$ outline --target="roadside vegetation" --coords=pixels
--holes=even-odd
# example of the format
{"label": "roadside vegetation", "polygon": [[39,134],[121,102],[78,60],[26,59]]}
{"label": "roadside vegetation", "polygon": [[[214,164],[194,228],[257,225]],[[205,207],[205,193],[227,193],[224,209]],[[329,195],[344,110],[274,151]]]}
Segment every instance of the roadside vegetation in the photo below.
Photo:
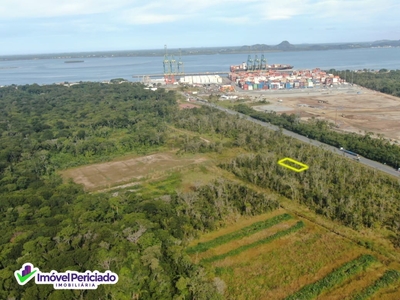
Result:
{"label": "roadside vegetation", "polygon": [[[209,108],[203,108],[192,112],[186,111],[181,114],[190,114],[190,117],[182,117],[175,121],[176,126],[201,133],[213,134],[221,139],[221,147],[239,147],[244,149],[249,153],[241,154],[229,161],[221,162],[218,166],[233,173],[238,177],[263,188],[267,188],[304,205],[322,215],[356,229],[366,228],[388,228],[393,232],[389,237],[396,246],[400,246],[400,225],[399,221],[400,203],[400,188],[398,180],[352,161],[311,145],[306,144],[285,136],[279,131],[268,131],[261,126],[247,121],[236,116],[227,116],[223,113]],[[304,172],[296,173],[277,164],[278,160],[285,157],[290,157],[308,165],[310,169]]]}
{"label": "roadside vegetation", "polygon": [[343,147],[365,157],[391,166],[397,169],[400,167],[400,146],[392,144],[387,140],[382,138],[372,138],[370,133],[363,135],[352,133],[342,133],[332,130],[329,122],[315,119],[308,122],[300,122],[295,114],[288,115],[284,113],[279,115],[274,112],[267,113],[257,111],[244,104],[239,104],[233,107],[237,111],[261,121],[273,124],[315,140],[322,142],[335,147]]}

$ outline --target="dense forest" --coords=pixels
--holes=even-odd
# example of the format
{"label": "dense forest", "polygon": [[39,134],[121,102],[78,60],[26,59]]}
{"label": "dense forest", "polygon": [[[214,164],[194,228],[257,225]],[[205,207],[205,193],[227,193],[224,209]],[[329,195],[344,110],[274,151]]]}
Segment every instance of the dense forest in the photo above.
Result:
{"label": "dense forest", "polygon": [[[305,205],[320,214],[354,228],[385,228],[392,233],[392,242],[400,247],[400,188],[399,181],[319,148],[304,144],[246,120],[208,107],[179,111],[175,92],[145,90],[141,84],[119,84],[84,83],[70,87],[30,85],[0,88],[0,233],[0,299],[223,299],[224,284],[208,266],[192,263],[185,250],[189,242],[201,234],[224,226],[226,220],[242,216],[250,216],[274,210],[280,206],[279,198],[283,196]],[[167,149],[179,149],[178,154],[183,155],[212,152],[217,155],[231,149],[243,153],[236,157],[217,161],[220,167],[242,179],[242,184],[221,178],[202,185],[192,185],[189,191],[163,190],[156,194],[125,191],[118,194],[106,193],[86,193],[82,187],[70,181],[63,181],[56,171],[75,166],[108,160],[124,154],[143,154]],[[42,271],[89,270],[111,270],[119,275],[119,281],[115,286],[102,285],[96,290],[54,290],[53,286],[29,284],[20,287],[12,274],[26,262],[31,262]],[[280,167],[276,162],[287,155],[310,165],[308,172],[298,174]],[[256,192],[247,182],[271,192],[265,193]],[[171,128],[192,133],[176,136]],[[209,143],[199,138],[200,133],[211,137]],[[375,151],[370,140],[371,151]]]}
{"label": "dense forest", "polygon": [[171,92],[167,93],[163,90],[149,91],[138,85],[124,84],[119,85],[96,83],[87,83],[70,87],[54,85],[41,86],[37,85],[13,86],[0,88],[0,99],[2,106],[0,113],[0,134],[1,140],[0,151],[0,159],[17,168],[22,155],[32,155],[30,161],[32,165],[37,164],[43,169],[33,171],[42,175],[50,165],[56,168],[64,168],[101,160],[106,160],[113,156],[117,156],[127,152],[145,153],[163,145],[166,139],[166,130],[165,123],[175,106],[175,95]]}
{"label": "dense forest", "polygon": [[400,70],[392,70],[382,69],[377,72],[375,72],[368,70],[353,72],[349,70],[341,71],[333,69],[327,71],[332,74],[340,76],[342,78],[346,78],[347,82],[357,84],[367,88],[391,95],[395,96],[400,97]]}
{"label": "dense forest", "polygon": [[[69,88],[62,86],[13,86],[0,89],[1,116],[0,137],[0,298],[33,299],[105,299],[188,299],[220,299],[222,291],[218,279],[209,271],[192,263],[184,252],[185,244],[200,233],[218,228],[223,225],[227,215],[252,215],[275,209],[279,206],[275,196],[255,193],[246,187],[222,180],[198,187],[187,193],[171,193],[157,197],[135,193],[126,193],[115,197],[108,194],[89,194],[84,192],[82,187],[71,182],[63,182],[56,171],[68,167],[104,160],[126,153],[146,154],[150,151],[159,150],[169,143],[174,147],[180,144],[180,140],[170,139],[166,124],[179,119],[175,93],[162,90],[150,91],[137,84],[114,84],[86,83]],[[87,270],[111,270],[119,275],[119,283],[115,286],[102,285],[96,290],[82,291],[54,290],[52,286],[33,284],[21,287],[15,281],[13,274],[24,262],[30,262],[42,270],[75,270],[83,272]],[[196,141],[188,139],[181,151],[198,151],[199,149],[187,146]]]}
{"label": "dense forest", "polygon": [[342,133],[332,130],[329,122],[315,119],[308,122],[300,122],[297,116],[293,114],[289,115],[284,113],[279,115],[274,112],[260,112],[253,109],[244,104],[239,104],[233,107],[238,112],[248,115],[256,119],[276,125],[310,138],[337,147],[343,147],[351,150],[365,157],[391,166],[397,169],[400,167],[400,146],[392,144],[387,140],[383,138],[372,138],[370,133],[366,133],[362,135],[354,133]]}
{"label": "dense forest", "polygon": [[[227,116],[223,117],[224,113],[208,108],[203,108],[208,113],[196,112],[181,112],[191,115],[184,118],[180,118],[177,125],[190,130],[204,133],[207,132],[231,138],[231,142],[223,144],[227,147],[240,147],[247,149],[249,153],[239,155],[230,162],[220,164],[221,167],[232,172],[237,176],[253,184],[272,190],[293,200],[303,204],[320,214],[354,228],[370,227],[377,228],[389,228],[393,233],[393,242],[400,247],[400,186],[400,181],[390,176],[386,176],[374,170],[315,146],[306,144],[285,136],[279,131],[269,131],[259,125],[247,121],[236,116]],[[309,165],[310,169],[305,172],[299,173],[293,172],[278,165],[276,161],[285,157],[290,157]]]}

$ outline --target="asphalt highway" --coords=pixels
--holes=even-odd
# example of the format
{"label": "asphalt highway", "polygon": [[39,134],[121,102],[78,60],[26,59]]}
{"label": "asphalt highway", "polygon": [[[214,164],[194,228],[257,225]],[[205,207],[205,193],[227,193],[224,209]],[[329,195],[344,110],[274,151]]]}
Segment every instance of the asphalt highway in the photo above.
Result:
{"label": "asphalt highway", "polygon": [[[341,151],[337,148],[320,142],[287,130],[283,129],[282,131],[285,135],[299,140],[303,142],[317,146],[322,146],[323,148],[339,155],[341,155],[354,160],[354,156],[345,153]],[[201,105],[207,105],[233,115],[238,115],[248,120],[270,129],[273,130],[279,130],[279,127],[268,123],[257,120],[251,117],[237,112],[229,109],[218,106],[217,105],[201,101]],[[399,177],[400,173],[393,168],[375,161],[367,159],[368,158],[360,157],[359,163],[363,164],[375,169],[394,176]]]}

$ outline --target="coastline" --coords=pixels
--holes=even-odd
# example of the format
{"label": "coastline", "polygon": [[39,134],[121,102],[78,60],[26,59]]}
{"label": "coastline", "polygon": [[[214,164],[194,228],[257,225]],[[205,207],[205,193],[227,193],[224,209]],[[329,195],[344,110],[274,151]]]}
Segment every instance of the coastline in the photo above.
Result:
{"label": "coastline", "polygon": [[[372,45],[356,47],[341,47],[331,46],[317,47],[318,45],[311,45],[316,47],[307,47],[309,48],[298,47],[286,49],[252,48],[252,49],[246,46],[231,47],[193,48],[182,49],[181,56],[214,55],[219,55],[242,54],[246,55],[250,54],[271,53],[309,52],[314,51],[323,52],[333,50],[350,50],[373,49],[391,49],[400,48],[400,46],[377,47]],[[30,60],[55,59],[64,59],[100,58],[147,57],[164,57],[164,50],[158,49],[154,49],[152,50],[130,50],[108,51],[79,52],[63,53],[35,54],[11,55],[0,55],[0,62],[5,61]],[[178,53],[179,49],[170,49],[170,53]]]}

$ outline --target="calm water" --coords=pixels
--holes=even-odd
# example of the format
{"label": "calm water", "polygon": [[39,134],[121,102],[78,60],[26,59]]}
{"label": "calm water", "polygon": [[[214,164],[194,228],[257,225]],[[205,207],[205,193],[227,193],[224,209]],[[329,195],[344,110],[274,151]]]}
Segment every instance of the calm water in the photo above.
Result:
{"label": "calm water", "polygon": [[[158,74],[163,73],[162,57],[116,57],[114,58],[83,58],[84,63],[64,63],[65,59],[22,60],[16,61],[0,61],[0,85],[20,84],[48,84],[61,82],[92,81],[101,81],[116,78],[124,78],[133,82],[138,78],[133,76],[141,74]],[[295,69],[307,69],[314,68],[329,69],[333,68],[341,70],[346,69],[352,70],[365,69],[400,69],[400,48],[378,48],[374,49],[338,50],[294,52],[264,53],[269,64],[288,64],[293,65]],[[217,55],[206,55],[186,56],[182,58],[185,72],[216,72],[229,70],[229,66],[239,64],[247,60],[247,54],[233,54]]]}

